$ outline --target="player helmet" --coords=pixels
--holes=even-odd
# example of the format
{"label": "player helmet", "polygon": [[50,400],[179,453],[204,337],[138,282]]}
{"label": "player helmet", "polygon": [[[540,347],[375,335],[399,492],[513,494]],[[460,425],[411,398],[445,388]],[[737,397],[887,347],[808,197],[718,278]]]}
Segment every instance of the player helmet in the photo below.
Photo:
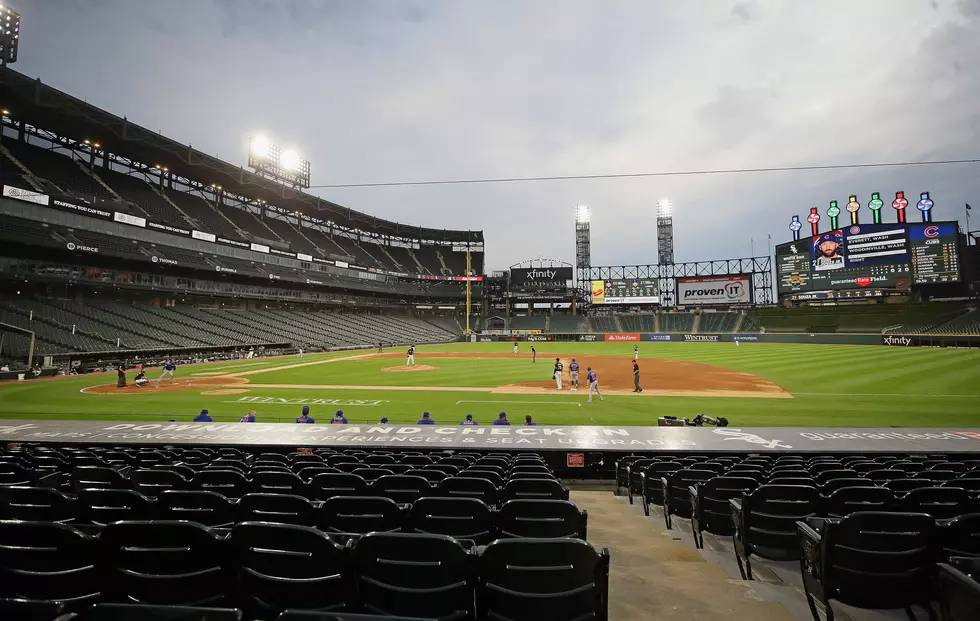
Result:
{"label": "player helmet", "polygon": [[590,371],[592,370],[591,367],[587,367],[587,370]]}
{"label": "player helmet", "polygon": [[466,414],[465,419],[468,420],[472,420],[473,416],[472,414]]}

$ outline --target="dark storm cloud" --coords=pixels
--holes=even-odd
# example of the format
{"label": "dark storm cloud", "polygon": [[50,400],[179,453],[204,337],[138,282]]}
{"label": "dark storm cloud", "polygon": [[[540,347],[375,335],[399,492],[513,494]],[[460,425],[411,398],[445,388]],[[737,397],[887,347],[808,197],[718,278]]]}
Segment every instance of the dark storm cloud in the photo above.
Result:
{"label": "dark storm cloud", "polygon": [[[545,0],[450,1],[150,0],[17,0],[24,17],[20,71],[226,160],[243,164],[248,134],[263,131],[282,144],[299,148],[313,163],[314,183],[608,173],[976,157],[980,123],[980,1],[875,0],[790,3],[778,0],[679,2],[565,0],[559,9]],[[865,203],[871,192],[932,190],[938,218],[962,218],[963,202],[980,203],[980,179],[976,165],[941,168],[887,169],[483,185],[321,190],[319,195],[379,216],[435,227],[485,229],[489,267],[500,268],[537,255],[574,260],[572,209],[581,202],[593,205],[593,263],[602,265],[655,262],[654,207],[666,195],[676,204],[675,245],[678,260],[744,256],[765,251],[769,233],[777,243],[789,237],[789,217],[857,192]]]}

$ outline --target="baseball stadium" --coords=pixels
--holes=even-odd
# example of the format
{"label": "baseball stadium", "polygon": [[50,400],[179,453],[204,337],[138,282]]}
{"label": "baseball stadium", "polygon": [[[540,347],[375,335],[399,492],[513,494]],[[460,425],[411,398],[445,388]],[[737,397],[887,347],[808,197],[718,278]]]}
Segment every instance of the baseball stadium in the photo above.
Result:
{"label": "baseball stadium", "polygon": [[487,270],[495,245],[481,230],[451,230],[383,219],[311,194],[311,163],[256,134],[239,160],[222,160],[164,135],[0,63],[0,618],[75,621],[120,619],[243,620],[630,620],[648,619],[869,621],[980,618],[980,252],[968,223],[932,220],[933,196],[893,189],[787,217],[787,233],[768,254],[676,262],[671,199],[656,201],[656,251],[644,265],[592,265],[591,208],[570,204],[566,223],[555,227],[575,252],[560,258],[505,257],[508,270]]}

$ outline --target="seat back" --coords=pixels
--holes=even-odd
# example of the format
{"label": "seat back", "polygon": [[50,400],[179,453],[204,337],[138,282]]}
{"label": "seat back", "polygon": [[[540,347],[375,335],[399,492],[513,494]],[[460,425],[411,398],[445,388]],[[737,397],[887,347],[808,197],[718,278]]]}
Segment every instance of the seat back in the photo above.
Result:
{"label": "seat back", "polygon": [[951,557],[980,557],[980,513],[971,513],[938,523],[939,539],[939,545],[936,551],[938,560],[948,562]]}
{"label": "seat back", "polygon": [[249,492],[254,493],[290,494],[292,495],[307,496],[309,492],[306,484],[299,476],[286,469],[285,471],[264,471],[254,472],[249,483]]}
{"label": "seat back", "polygon": [[132,472],[130,478],[136,491],[147,496],[156,496],[161,492],[170,489],[186,489],[190,483],[187,479],[174,471],[153,468],[151,469],[139,469]]}
{"label": "seat back", "polygon": [[497,524],[500,537],[517,538],[521,537],[534,538],[577,538],[585,540],[587,535],[587,514],[583,511],[578,510],[574,504],[565,500],[543,499],[521,499],[504,502],[497,514]]}
{"label": "seat back", "polygon": [[154,517],[151,499],[137,492],[126,489],[82,489],[77,492],[78,500],[84,520],[93,524],[102,525],[121,520],[148,520]]}
{"label": "seat back", "polygon": [[900,506],[903,511],[914,513],[925,513],[936,519],[948,519],[969,512],[977,503],[971,499],[968,492],[962,488],[944,487],[937,487],[918,488],[909,492],[900,500]]}
{"label": "seat back", "polygon": [[322,531],[346,533],[393,532],[400,529],[404,522],[404,512],[393,500],[384,497],[366,496],[334,496],[324,501],[317,514],[317,525]]}
{"label": "seat back", "polygon": [[233,586],[227,568],[225,541],[202,525],[190,522],[162,521],[125,521],[108,524],[102,530],[99,542],[99,555],[106,568],[104,587],[113,600],[162,605],[208,606],[221,604]]}
{"label": "seat back", "polygon": [[567,500],[569,496],[569,491],[554,479],[516,479],[508,481],[502,490],[500,498],[501,502],[506,502],[510,500],[537,499]]}
{"label": "seat back", "polygon": [[251,493],[245,495],[238,501],[236,515],[236,522],[253,521],[259,521],[312,526],[316,523],[315,508],[304,496],[289,494]]}
{"label": "seat back", "polygon": [[237,560],[240,597],[252,617],[271,618],[286,609],[311,610],[332,610],[343,609],[353,602],[352,583],[347,565],[344,547],[331,540],[327,535],[312,527],[288,524],[274,524],[266,522],[240,522],[232,528],[231,541]]}
{"label": "seat back", "polygon": [[362,477],[349,473],[322,473],[314,476],[310,482],[311,493],[316,500],[326,500],[335,496],[361,496],[370,494],[370,488],[367,482]]}
{"label": "seat back", "polygon": [[493,539],[495,530],[496,517],[489,507],[479,499],[463,497],[423,497],[413,503],[408,513],[408,526],[411,531],[419,533],[445,535],[460,539],[471,540],[478,545],[485,545]]}
{"label": "seat back", "polygon": [[353,559],[359,600],[368,612],[389,615],[434,619],[473,618],[474,600],[474,558],[455,540],[447,536],[394,533],[369,533],[358,539],[353,548]]}
{"label": "seat back", "polygon": [[44,487],[18,486],[0,486],[0,519],[47,522],[70,522],[78,519],[80,510],[75,499],[56,490]]}
{"label": "seat back", "polygon": [[504,483],[504,478],[502,473],[496,470],[490,469],[485,469],[469,468],[461,471],[455,476],[465,478],[477,478],[487,480],[491,482],[497,487],[502,487]]}
{"label": "seat back", "polygon": [[584,541],[573,539],[500,539],[485,547],[479,559],[477,602],[478,617],[514,621],[538,621],[542,619],[607,619],[609,552],[597,550]]}
{"label": "seat back", "polygon": [[439,483],[437,490],[441,496],[452,497],[462,497],[477,498],[492,507],[497,505],[499,498],[499,489],[492,482],[485,479],[478,479],[452,476]]}
{"label": "seat back", "polygon": [[10,521],[0,521],[0,597],[59,601],[76,607],[100,598],[100,577],[94,565],[97,556],[95,539],[68,525],[53,523]]}
{"label": "seat back", "polygon": [[698,485],[698,501],[701,513],[698,517],[702,529],[714,534],[723,535],[731,534],[733,528],[728,500],[739,498],[757,488],[759,484],[754,478],[734,476],[729,476],[714,477]]}
{"label": "seat back", "polygon": [[195,475],[191,484],[192,488],[204,491],[213,491],[229,498],[239,498],[249,491],[249,483],[243,473],[236,470],[206,469],[206,468]]}
{"label": "seat back", "polygon": [[384,475],[374,483],[373,490],[374,494],[389,498],[400,504],[409,504],[424,496],[431,495],[432,488],[429,482],[423,477],[408,475]]}
{"label": "seat back", "polygon": [[71,474],[72,489],[76,492],[82,489],[90,488],[103,489],[131,489],[131,482],[117,471],[111,468],[103,466],[79,466],[72,469]]}
{"label": "seat back", "polygon": [[926,514],[875,512],[852,513],[838,522],[829,521],[824,524],[821,545],[823,586],[829,596],[845,604],[863,608],[897,608],[929,602],[932,590],[931,568],[932,559],[929,547],[936,521]]}
{"label": "seat back", "polygon": [[743,497],[743,512],[744,520],[742,537],[751,548],[752,552],[762,557],[776,560],[796,560],[799,556],[796,522],[816,515],[820,508],[821,497],[816,487],[802,486],[764,485]]}
{"label": "seat back", "polygon": [[[369,467],[363,466],[355,469],[350,473],[361,477],[367,482],[372,483],[381,477],[387,475],[394,475],[394,470],[386,467]],[[397,464],[387,464],[393,466]]]}
{"label": "seat back", "polygon": [[226,526],[235,522],[235,505],[224,496],[216,492],[199,490],[168,490],[160,493],[156,502],[156,510],[160,519],[171,520],[183,520],[200,523],[206,526]]}
{"label": "seat back", "polygon": [[896,502],[895,493],[890,489],[867,484],[863,486],[843,487],[824,497],[823,507],[826,514],[831,517],[841,518],[858,511],[886,511],[894,507]]}

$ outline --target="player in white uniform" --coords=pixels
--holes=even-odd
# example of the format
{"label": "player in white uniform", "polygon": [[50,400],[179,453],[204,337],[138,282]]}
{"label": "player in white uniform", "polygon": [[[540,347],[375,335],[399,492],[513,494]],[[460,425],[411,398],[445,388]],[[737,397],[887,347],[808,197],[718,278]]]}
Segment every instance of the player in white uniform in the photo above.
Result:
{"label": "player in white uniform", "polygon": [[515,341],[513,350],[514,354],[517,354],[519,351],[518,343],[519,342]]}
{"label": "player in white uniform", "polygon": [[415,364],[414,356],[415,352],[415,345],[411,345],[407,352],[407,357],[406,366],[414,366]]}
{"label": "player in white uniform", "polygon": [[638,346],[634,346],[634,360],[638,360]]}
{"label": "player in white uniform", "polygon": [[562,390],[562,386],[563,366],[560,360],[560,358],[556,358],[554,369],[553,378],[555,379],[557,388],[558,391]]}
{"label": "player in white uniform", "polygon": [[579,386],[579,365],[573,357],[570,363],[569,367],[570,373],[571,391],[577,391]]}
{"label": "player in white uniform", "polygon": [[596,372],[592,371],[591,367],[588,367],[587,381],[589,382],[589,397],[588,402],[592,403],[592,396],[594,390],[598,396],[601,402],[603,398],[599,389]]}

